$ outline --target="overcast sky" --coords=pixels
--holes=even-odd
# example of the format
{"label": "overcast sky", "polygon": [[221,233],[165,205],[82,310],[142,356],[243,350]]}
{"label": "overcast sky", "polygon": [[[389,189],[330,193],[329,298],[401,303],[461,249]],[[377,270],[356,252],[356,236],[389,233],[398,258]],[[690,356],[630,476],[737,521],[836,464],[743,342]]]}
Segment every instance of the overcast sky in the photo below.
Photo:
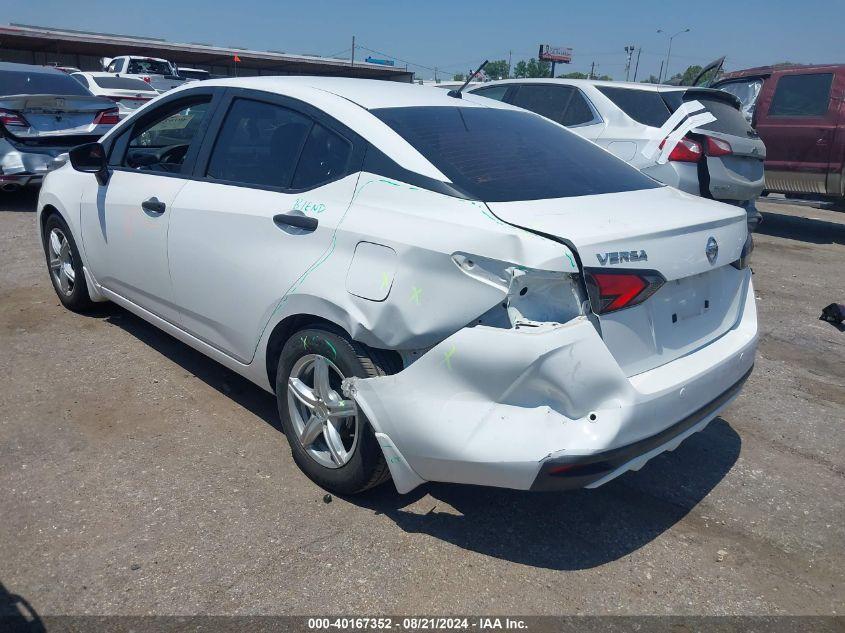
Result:
{"label": "overcast sky", "polygon": [[177,42],[200,42],[218,45],[348,57],[353,33],[362,47],[355,56],[391,57],[406,62],[421,78],[429,78],[435,65],[445,76],[477,66],[484,59],[506,59],[511,50],[514,62],[536,55],[539,43],[573,47],[574,62],[560,71],[587,71],[594,60],[598,73],[624,79],[625,45],[632,44],[642,48],[638,77],[657,75],[661,60],[666,57],[667,38],[656,32],[659,27],[671,33],[691,28],[674,40],[670,68],[671,74],[727,54],[727,70],[785,61],[809,63],[845,62],[844,0],[778,0],[700,1],[636,0],[600,2],[567,0],[526,2],[439,0],[423,2],[344,0],[314,0],[291,2],[264,0],[142,0],[127,2],[111,0],[39,0],[9,4],[0,18],[9,22],[165,38]]}

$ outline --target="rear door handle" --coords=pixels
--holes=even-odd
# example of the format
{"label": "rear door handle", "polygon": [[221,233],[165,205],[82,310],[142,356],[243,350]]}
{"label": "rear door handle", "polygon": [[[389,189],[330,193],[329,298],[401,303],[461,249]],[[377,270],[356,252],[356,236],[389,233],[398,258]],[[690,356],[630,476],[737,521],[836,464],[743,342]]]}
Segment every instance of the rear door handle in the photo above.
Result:
{"label": "rear door handle", "polygon": [[290,226],[303,229],[310,232],[315,230],[318,225],[318,220],[313,217],[302,215],[297,215],[290,213],[282,213],[274,216],[273,219],[274,223],[281,228],[285,226]]}
{"label": "rear door handle", "polygon": [[140,203],[143,210],[158,214],[162,214],[166,211],[166,206],[164,202],[159,201],[156,197],[152,197]]}

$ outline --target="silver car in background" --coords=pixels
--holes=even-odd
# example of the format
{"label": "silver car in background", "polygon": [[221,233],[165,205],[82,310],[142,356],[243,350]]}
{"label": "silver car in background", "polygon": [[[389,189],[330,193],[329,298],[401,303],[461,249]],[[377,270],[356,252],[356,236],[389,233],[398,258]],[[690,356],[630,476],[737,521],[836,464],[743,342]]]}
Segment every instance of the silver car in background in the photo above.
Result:
{"label": "silver car in background", "polygon": [[0,62],[0,190],[11,191],[27,185],[40,184],[44,176],[55,164],[56,158],[78,145],[95,141],[119,121],[118,108],[114,102],[102,97],[96,97],[76,80],[64,72],[48,67]]}
{"label": "silver car in background", "polygon": [[491,82],[469,90],[473,94],[495,99],[529,110],[562,124],[599,145],[659,181],[689,193],[741,206],[746,209],[750,229],[756,228],[762,218],[754,205],[764,186],[765,145],[743,115],[737,98],[722,90],[621,82],[549,78],[545,79],[522,79]]}

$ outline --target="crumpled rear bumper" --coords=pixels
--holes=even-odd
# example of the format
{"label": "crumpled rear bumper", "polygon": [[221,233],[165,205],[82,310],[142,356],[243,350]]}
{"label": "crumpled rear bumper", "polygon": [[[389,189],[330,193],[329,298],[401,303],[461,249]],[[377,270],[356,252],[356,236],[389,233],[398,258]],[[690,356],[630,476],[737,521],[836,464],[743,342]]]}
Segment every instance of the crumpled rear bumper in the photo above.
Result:
{"label": "crumpled rear bumper", "polygon": [[[599,485],[632,468],[639,468],[649,458],[676,445],[689,434],[704,427],[738,393],[740,385],[753,366],[757,340],[757,322],[752,283],[748,284],[741,316],[733,328],[704,348],[644,373],[628,377],[622,371],[590,321],[582,316],[567,323],[509,329],[480,326],[464,328],[423,354],[421,358],[395,375],[351,380],[350,389],[360,407],[375,428],[399,492],[406,492],[425,480],[497,486],[524,490]],[[602,455],[612,457],[584,478],[550,477],[548,470],[568,464],[600,463]]]}

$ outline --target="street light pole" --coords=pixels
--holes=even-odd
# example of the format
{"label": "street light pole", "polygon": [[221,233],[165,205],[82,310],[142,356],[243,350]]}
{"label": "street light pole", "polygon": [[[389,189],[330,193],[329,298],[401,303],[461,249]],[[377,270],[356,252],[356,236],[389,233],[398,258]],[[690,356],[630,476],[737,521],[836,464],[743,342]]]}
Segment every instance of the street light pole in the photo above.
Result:
{"label": "street light pole", "polygon": [[[689,32],[692,29],[686,28],[670,36],[662,29],[658,29],[656,33],[662,33],[669,37],[668,48],[666,62],[664,67],[665,69],[666,77],[668,80],[669,74],[669,64],[671,55],[672,43],[674,38],[683,33]],[[658,83],[662,83],[662,77],[658,77]]]}

